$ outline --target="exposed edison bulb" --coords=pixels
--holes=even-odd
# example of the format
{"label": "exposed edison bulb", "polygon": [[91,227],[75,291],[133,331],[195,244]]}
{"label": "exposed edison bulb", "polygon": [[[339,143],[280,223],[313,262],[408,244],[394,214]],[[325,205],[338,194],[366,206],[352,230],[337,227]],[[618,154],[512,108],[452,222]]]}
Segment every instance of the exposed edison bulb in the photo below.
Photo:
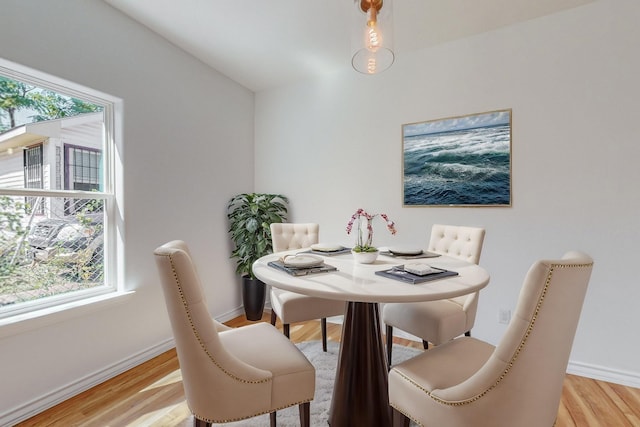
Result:
{"label": "exposed edison bulb", "polygon": [[366,45],[368,50],[374,52],[378,50],[382,44],[382,37],[375,23],[371,26],[367,26],[366,37]]}
{"label": "exposed edison bulb", "polygon": [[368,50],[372,52],[376,52],[382,45],[382,35],[379,30],[377,24],[377,11],[375,7],[371,7],[367,12],[367,21],[365,33],[365,45]]}
{"label": "exposed edison bulb", "polygon": [[367,72],[370,74],[375,74],[377,71],[377,62],[375,57],[370,57],[367,62]]}

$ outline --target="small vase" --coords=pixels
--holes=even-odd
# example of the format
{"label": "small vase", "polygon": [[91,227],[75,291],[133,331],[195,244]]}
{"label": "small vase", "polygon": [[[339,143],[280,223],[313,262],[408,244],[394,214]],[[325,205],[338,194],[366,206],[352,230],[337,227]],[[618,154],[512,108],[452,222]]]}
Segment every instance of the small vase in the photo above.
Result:
{"label": "small vase", "polygon": [[351,252],[353,255],[355,262],[363,264],[369,264],[373,263],[377,259],[379,252],[380,251],[370,252],[356,252],[352,250]]}

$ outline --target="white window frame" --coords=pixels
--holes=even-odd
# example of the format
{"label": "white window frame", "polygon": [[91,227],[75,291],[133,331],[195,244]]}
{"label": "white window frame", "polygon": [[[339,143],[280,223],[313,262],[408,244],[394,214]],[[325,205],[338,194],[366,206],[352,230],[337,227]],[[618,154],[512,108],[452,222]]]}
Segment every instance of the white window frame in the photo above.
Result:
{"label": "white window frame", "polygon": [[[104,199],[105,222],[104,227],[104,284],[90,289],[39,299],[2,308],[0,312],[0,337],[11,333],[17,324],[34,319],[41,319],[34,326],[42,325],[42,317],[46,316],[115,298],[129,294],[124,288],[123,262],[124,258],[122,233],[117,230],[123,226],[116,218],[123,218],[121,195],[119,191],[122,175],[121,156],[116,155],[117,147],[121,147],[122,100],[118,98],[48,74],[0,58],[0,75],[75,98],[103,107],[104,118],[103,122],[105,139],[103,151],[104,173],[104,188],[102,192],[93,192],[69,190],[14,189],[0,188],[0,195],[17,196],[35,196]],[[24,329],[24,325],[19,325],[18,330]]]}

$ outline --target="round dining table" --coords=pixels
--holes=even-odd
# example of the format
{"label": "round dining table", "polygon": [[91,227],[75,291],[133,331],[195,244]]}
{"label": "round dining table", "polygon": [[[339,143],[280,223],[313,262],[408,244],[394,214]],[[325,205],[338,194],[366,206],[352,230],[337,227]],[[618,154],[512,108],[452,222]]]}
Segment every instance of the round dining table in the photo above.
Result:
{"label": "round dining table", "polygon": [[[253,263],[253,271],[256,277],[268,285],[290,291],[311,296],[346,301],[346,309],[343,321],[340,351],[328,422],[331,427],[365,426],[370,427],[387,427],[392,425],[391,412],[388,402],[388,371],[378,303],[427,301],[451,298],[479,291],[489,283],[489,274],[483,267],[446,256],[413,260],[401,259],[381,254],[372,264],[357,264],[351,253],[322,256],[325,264],[337,268],[333,271],[302,275],[293,275],[269,265],[270,262],[281,260],[286,255],[308,253],[311,249],[299,249],[265,256]],[[408,263],[417,262],[459,273],[455,275],[417,284],[408,283],[379,275],[375,273]]]}

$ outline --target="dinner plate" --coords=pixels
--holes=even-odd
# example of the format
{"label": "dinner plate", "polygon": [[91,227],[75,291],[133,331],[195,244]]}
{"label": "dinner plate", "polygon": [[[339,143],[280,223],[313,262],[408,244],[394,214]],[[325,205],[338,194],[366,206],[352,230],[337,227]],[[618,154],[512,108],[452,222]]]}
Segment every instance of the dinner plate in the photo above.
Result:
{"label": "dinner plate", "polygon": [[394,255],[404,256],[419,255],[423,253],[423,250],[419,248],[415,248],[395,247],[389,247],[389,252]]}
{"label": "dinner plate", "polygon": [[308,268],[318,266],[324,263],[323,259],[316,256],[305,254],[299,254],[295,255],[288,255],[284,257],[282,261],[285,266],[297,268]]}
{"label": "dinner plate", "polygon": [[404,264],[404,270],[410,273],[415,274],[419,276],[423,276],[431,274],[443,272],[441,271],[443,270],[435,268],[423,263],[415,263],[411,264]]}
{"label": "dinner plate", "polygon": [[320,252],[335,252],[343,249],[345,248],[341,245],[335,244],[317,243],[319,244],[312,244],[310,247],[312,250]]}

